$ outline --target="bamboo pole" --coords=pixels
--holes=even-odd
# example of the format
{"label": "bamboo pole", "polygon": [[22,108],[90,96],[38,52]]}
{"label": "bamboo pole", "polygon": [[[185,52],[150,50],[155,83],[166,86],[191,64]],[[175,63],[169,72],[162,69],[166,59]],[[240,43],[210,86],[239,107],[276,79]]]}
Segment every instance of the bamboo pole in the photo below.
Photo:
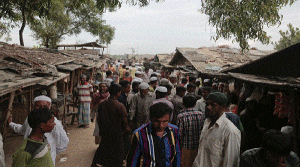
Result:
{"label": "bamboo pole", "polygon": [[3,141],[5,141],[7,137],[7,125],[8,119],[11,114],[12,106],[13,108],[13,103],[15,95],[15,91],[11,93],[10,96],[8,104],[8,107],[5,114],[5,119],[3,127],[4,127],[3,132]]}

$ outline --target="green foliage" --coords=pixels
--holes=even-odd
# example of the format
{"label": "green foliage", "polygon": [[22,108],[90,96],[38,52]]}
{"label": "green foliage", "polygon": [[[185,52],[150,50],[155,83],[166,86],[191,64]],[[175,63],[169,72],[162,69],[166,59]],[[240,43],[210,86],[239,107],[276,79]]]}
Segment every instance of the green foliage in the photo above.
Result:
{"label": "green foliage", "polygon": [[[106,44],[110,44],[114,36],[115,28],[105,24],[105,22],[101,16],[104,12],[108,11],[112,12],[121,7],[123,0],[41,0],[37,1],[27,0],[4,0],[0,2],[0,37],[10,32],[10,29],[15,25],[19,26],[20,21],[22,23],[19,31],[20,39],[20,44],[24,46],[23,37],[23,32],[26,25],[30,26],[34,33],[33,36],[40,41],[42,45],[53,48],[62,40],[64,35],[68,35],[79,34],[83,29],[95,36],[99,36],[101,41]],[[143,7],[148,5],[152,1],[158,2],[164,0],[124,0],[124,2]],[[7,20],[4,24],[3,20]]]}
{"label": "green foliage", "polygon": [[99,32],[99,42],[102,44],[109,45],[114,37],[115,33],[115,28],[108,25],[105,25]]}
{"label": "green foliage", "polygon": [[264,26],[270,27],[281,23],[282,15],[280,15],[278,11],[284,6],[289,4],[293,4],[295,0],[276,0],[278,1],[270,0],[227,0],[223,1],[219,0],[202,0],[202,7],[201,11],[206,14],[209,18],[209,23],[216,28],[216,35],[213,39],[217,40],[220,38],[229,39],[233,39],[233,42],[238,42],[241,48],[244,50],[249,48],[248,40],[257,40],[265,44],[270,44],[270,38],[264,30]]}
{"label": "green foliage", "polygon": [[[56,48],[57,44],[62,40],[65,35],[74,35],[81,33],[82,29],[90,33],[95,36],[98,36],[100,32],[103,33],[104,29],[110,31],[110,25],[105,25],[105,21],[102,18],[102,13],[97,7],[95,1],[83,0],[79,3],[78,2],[74,4],[74,0],[52,0],[53,4],[51,8],[48,16],[43,18],[35,18],[35,20],[31,22],[30,26],[34,33],[34,37],[41,42],[42,45],[52,48]],[[109,6],[108,8],[113,9],[113,6]]]}
{"label": "green foliage", "polygon": [[292,45],[300,42],[300,31],[298,27],[294,28],[290,22],[287,26],[288,26],[288,30],[285,31],[285,32],[281,30],[279,32],[281,36],[280,40],[279,41],[274,43],[275,46],[274,49],[279,50],[283,49]]}

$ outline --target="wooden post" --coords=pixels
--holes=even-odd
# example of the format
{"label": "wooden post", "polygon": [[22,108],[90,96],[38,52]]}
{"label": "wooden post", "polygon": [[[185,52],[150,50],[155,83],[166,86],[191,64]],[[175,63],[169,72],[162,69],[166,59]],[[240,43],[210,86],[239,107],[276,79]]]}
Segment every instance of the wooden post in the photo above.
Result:
{"label": "wooden post", "polygon": [[62,123],[64,128],[67,134],[66,119],[66,91],[67,83],[63,82],[63,105],[64,109],[63,112],[63,116],[62,120],[63,118]]}
{"label": "wooden post", "polygon": [[8,119],[11,114],[12,107],[15,95],[15,91],[11,93],[9,98],[8,107],[5,114],[5,119],[4,124],[3,128],[4,126],[3,133],[3,141],[5,141],[7,137],[7,123]]}
{"label": "wooden post", "polygon": [[292,119],[293,125],[293,136],[294,142],[293,140],[294,150],[297,155],[299,155],[300,153],[300,147],[299,149],[300,145],[299,142],[300,140],[299,129],[300,123],[299,125],[299,120],[297,119],[299,116],[298,114],[297,116],[296,109],[298,109],[297,105],[300,105],[295,103],[297,102],[296,98],[296,94],[299,93],[294,90],[291,91],[292,98],[292,102],[293,106],[291,107],[292,109],[293,121]]}
{"label": "wooden post", "polygon": [[75,71],[73,71],[71,72],[70,83],[70,91],[73,95],[74,82],[75,76]]}

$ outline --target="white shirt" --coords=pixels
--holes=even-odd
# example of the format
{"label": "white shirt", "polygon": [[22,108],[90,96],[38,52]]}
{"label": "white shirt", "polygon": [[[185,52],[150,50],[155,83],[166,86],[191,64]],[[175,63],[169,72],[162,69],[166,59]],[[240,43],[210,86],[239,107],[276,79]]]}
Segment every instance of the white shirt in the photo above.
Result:
{"label": "white shirt", "polygon": [[[46,136],[51,148],[51,155],[53,162],[53,163],[55,167],[55,163],[56,155],[62,152],[66,149],[69,142],[69,139],[60,121],[55,117],[54,116],[54,121],[56,125],[55,125],[53,130],[49,133],[45,133],[45,137]],[[32,129],[29,125],[28,121],[28,117],[27,117],[23,125],[14,123],[12,121],[9,125],[15,132],[23,135],[25,140],[30,134],[32,130]]]}
{"label": "white shirt", "polygon": [[198,152],[197,156],[194,162],[193,167],[235,167],[239,166],[240,147],[241,137],[241,133],[231,121],[227,118],[224,112],[222,115],[216,122],[212,127],[208,128],[210,124],[210,119],[205,119],[204,126],[201,133]]}
{"label": "white shirt", "polygon": [[1,133],[0,134],[0,167],[4,167],[5,165],[5,158],[3,146],[3,139]]}
{"label": "white shirt", "polygon": [[202,111],[200,112],[205,113],[205,110],[206,102],[203,97],[201,99],[197,100],[195,107],[194,107],[196,111]]}

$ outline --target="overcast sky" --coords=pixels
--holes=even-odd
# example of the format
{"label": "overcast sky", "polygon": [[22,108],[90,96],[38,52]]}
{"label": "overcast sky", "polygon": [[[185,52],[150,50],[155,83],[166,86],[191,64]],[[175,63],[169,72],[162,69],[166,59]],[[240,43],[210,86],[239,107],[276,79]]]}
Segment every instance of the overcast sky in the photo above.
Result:
{"label": "overcast sky", "polygon": [[[107,23],[116,28],[115,37],[108,49],[109,54],[120,55],[133,53],[131,48],[134,48],[136,54],[148,54],[171,53],[175,51],[176,47],[188,47],[215,46],[226,44],[227,45],[238,48],[238,44],[222,39],[215,41],[211,39],[211,36],[215,35],[213,27],[209,25],[207,16],[199,12],[201,5],[201,0],[165,0],[164,2],[158,3],[151,2],[149,6],[141,8],[124,4],[116,12],[104,14],[104,19]],[[294,27],[300,27],[300,14],[299,9],[300,5],[300,1],[296,1],[292,6],[285,7],[279,12],[284,15],[281,26],[266,28],[268,35],[272,36],[272,41],[279,41],[279,30],[287,30],[287,23],[292,23]],[[77,36],[66,37],[60,44],[69,44],[95,41],[98,38],[92,36],[85,32],[83,32]],[[27,26],[24,35],[25,46],[31,47],[39,43],[32,38],[32,34]],[[274,45],[263,45],[259,42],[250,41],[250,46],[253,47],[264,50],[272,50]],[[13,41],[9,42],[19,44],[18,34],[18,30],[14,29],[11,34]]]}

